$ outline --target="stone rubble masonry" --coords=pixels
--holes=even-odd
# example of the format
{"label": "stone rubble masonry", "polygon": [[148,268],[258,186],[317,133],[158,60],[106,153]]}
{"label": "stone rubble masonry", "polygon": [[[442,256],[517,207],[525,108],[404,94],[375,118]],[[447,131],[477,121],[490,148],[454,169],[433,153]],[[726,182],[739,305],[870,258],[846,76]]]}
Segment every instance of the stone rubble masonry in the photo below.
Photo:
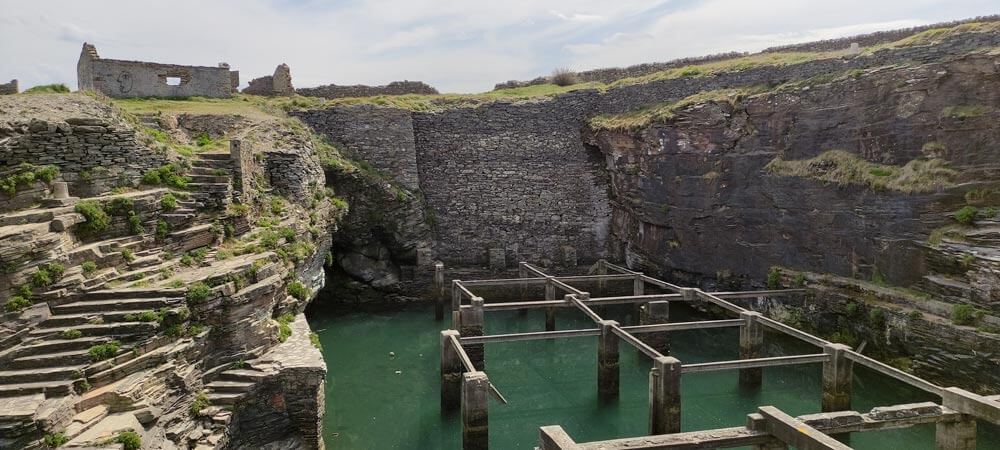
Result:
{"label": "stone rubble masonry", "polygon": [[19,93],[19,89],[18,80],[14,79],[9,82],[10,83],[0,84],[0,95],[8,95],[15,94]]}
{"label": "stone rubble masonry", "polygon": [[520,260],[557,261],[574,252],[581,265],[605,256],[611,217],[607,163],[601,151],[585,144],[581,132],[591,116],[632,111],[653,104],[676,101],[700,92],[753,85],[775,86],[789,81],[907,62],[921,64],[1000,44],[1000,33],[967,33],[949,38],[936,45],[889,49],[855,57],[818,60],[787,66],[769,66],[707,76],[663,80],[612,89],[604,93],[594,90],[575,91],[542,100],[522,102],[495,102],[476,107],[447,109],[439,112],[418,112],[370,106],[336,107],[293,114],[306,123],[411,189],[415,178],[438,225],[437,257],[446,263],[488,264],[490,249],[504,248],[508,266]]}
{"label": "stone rubble masonry", "polygon": [[[227,98],[232,96],[238,85],[238,71],[230,71],[229,64],[221,63],[217,67],[176,65],[146,62],[103,59],[98,56],[96,49],[93,45],[84,42],[77,68],[79,89],[100,92],[116,98],[151,97],[186,97],[197,96],[217,98]],[[168,84],[172,79],[178,79],[179,85]]]}
{"label": "stone rubble masonry", "polygon": [[322,188],[325,183],[325,176],[321,165],[311,149],[272,150],[265,153],[265,170],[271,186],[276,192],[295,202],[307,202],[316,190]]}
{"label": "stone rubble masonry", "polygon": [[136,183],[145,171],[168,163],[167,155],[152,151],[138,141],[135,130],[123,123],[115,123],[95,118],[69,118],[64,122],[33,120],[25,124],[11,124],[15,129],[10,140],[0,145],[3,165],[15,166],[23,162],[39,165],[54,165],[59,167],[62,179],[70,183],[70,194],[76,196],[91,196],[110,191],[114,186]]}
{"label": "stone rubble masonry", "polygon": [[273,75],[256,78],[250,81],[248,87],[242,91],[244,94],[274,96],[290,96],[295,94],[295,90],[292,84],[289,66],[283,63],[277,66]]}
{"label": "stone rubble masonry", "polygon": [[[868,34],[776,47],[765,49],[760,53],[797,52],[813,52],[843,50],[857,44],[862,48],[896,41],[930,29],[956,26],[964,23],[1000,21],[1000,14],[944,23],[940,23],[904,29],[878,32]],[[730,52],[703,57],[685,58],[659,63],[648,63],[619,68],[605,68],[576,72],[575,76],[579,82],[594,82],[611,83],[617,80],[647,75],[657,72],[679,67],[748,56],[749,52]],[[523,81],[513,80],[497,84],[494,90],[523,87],[551,83],[550,77],[542,76],[531,80]]]}
{"label": "stone rubble masonry", "polygon": [[428,95],[439,94],[436,89],[420,81],[395,81],[383,86],[377,86],[357,85],[345,86],[332,84],[311,88],[301,88],[296,90],[296,93],[305,96],[320,97],[329,99],[359,97],[367,97],[383,95],[423,94]]}
{"label": "stone rubble masonry", "polygon": [[264,169],[254,156],[250,141],[230,140],[230,160],[233,171],[233,178],[234,196],[240,204],[249,205],[254,204],[256,199],[265,188],[259,184],[264,178]]}

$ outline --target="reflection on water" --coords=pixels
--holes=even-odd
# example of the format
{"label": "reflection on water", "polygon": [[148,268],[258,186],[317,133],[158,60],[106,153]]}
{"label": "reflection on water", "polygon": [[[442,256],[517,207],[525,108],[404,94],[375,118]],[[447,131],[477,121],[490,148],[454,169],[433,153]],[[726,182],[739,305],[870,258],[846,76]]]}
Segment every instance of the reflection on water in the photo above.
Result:
{"label": "reflection on water", "polygon": [[[434,322],[432,305],[423,304],[364,311],[315,308],[308,313],[311,326],[319,334],[328,368],[324,433],[328,448],[339,449],[461,449],[460,419],[457,414],[442,416],[439,409],[439,371],[438,338],[440,330],[450,327],[448,322]],[[507,406],[491,399],[489,417],[491,449],[531,449],[536,445],[539,426],[560,424],[578,442],[646,435],[647,429],[649,360],[623,342],[620,346],[621,391],[618,402],[599,404],[596,389],[596,336],[558,340],[490,344],[486,346],[487,374],[509,402]],[[761,405],[773,405],[794,416],[820,411],[820,364],[765,369],[762,389],[746,392],[739,390],[736,371],[690,374],[682,379],[682,426],[684,431],[744,425],[747,415]],[[672,332],[672,355],[686,363],[737,359],[738,328]],[[876,406],[933,400],[937,398],[864,368],[855,366],[853,408],[864,412]],[[853,434],[849,444],[859,449],[934,449],[934,425]],[[493,334],[544,330],[544,312],[536,310],[523,317],[516,312],[487,313],[486,334]],[[778,335],[766,334],[767,355],[816,353],[815,347]],[[557,329],[593,328],[592,323],[580,313],[560,309]],[[1000,448],[1000,430],[980,423],[979,448]],[[602,309],[601,315],[625,324],[633,324],[626,307]],[[686,321],[698,313],[677,303],[671,309],[672,321]]]}

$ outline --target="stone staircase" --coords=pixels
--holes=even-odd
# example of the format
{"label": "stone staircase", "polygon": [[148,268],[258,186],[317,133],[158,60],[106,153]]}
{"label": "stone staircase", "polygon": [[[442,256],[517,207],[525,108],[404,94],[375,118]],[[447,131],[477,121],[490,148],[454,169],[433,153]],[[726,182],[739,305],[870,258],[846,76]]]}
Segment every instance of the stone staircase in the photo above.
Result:
{"label": "stone staircase", "polygon": [[207,397],[211,406],[230,411],[236,402],[252,390],[255,384],[269,375],[268,371],[253,368],[254,361],[244,362],[240,367],[222,371],[216,379],[205,385]]}
{"label": "stone staircase", "polygon": [[187,175],[191,180],[188,186],[192,199],[208,208],[224,209],[230,204],[233,193],[232,182],[232,165],[229,153],[202,153],[196,155],[192,162],[191,167]]}

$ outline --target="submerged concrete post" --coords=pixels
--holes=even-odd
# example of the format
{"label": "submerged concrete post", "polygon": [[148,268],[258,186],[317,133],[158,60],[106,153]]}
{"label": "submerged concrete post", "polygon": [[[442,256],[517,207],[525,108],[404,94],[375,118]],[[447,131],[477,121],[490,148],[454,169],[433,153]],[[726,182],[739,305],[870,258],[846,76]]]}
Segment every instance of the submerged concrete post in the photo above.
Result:
{"label": "submerged concrete post", "polygon": [[[640,325],[660,324],[669,322],[669,301],[655,301],[647,303],[640,308]],[[644,341],[659,352],[665,355],[669,353],[670,345],[669,333],[665,332],[647,333]]]}
{"label": "submerged concrete post", "polygon": [[[607,275],[608,271],[605,260],[602,259],[597,262],[596,273],[598,276],[602,276]],[[606,288],[607,282],[602,277],[598,282],[598,290],[601,296],[606,296]]]}
{"label": "submerged concrete post", "polygon": [[846,358],[846,352],[850,350],[848,346],[841,344],[830,344],[824,347],[824,353],[830,355],[830,360],[823,364],[822,377],[822,403],[821,408],[822,412],[829,412],[850,410],[851,406],[852,374],[852,362]]}
{"label": "submerged concrete post", "polygon": [[444,300],[445,296],[444,279],[444,265],[441,261],[434,264],[434,277],[433,284],[434,282],[435,308],[435,320],[443,320],[444,316]]}
{"label": "submerged concrete post", "polygon": [[[527,295],[528,287],[527,282],[523,281],[519,285],[520,290],[519,295],[520,301],[523,302],[527,301]],[[518,278],[522,279],[527,278],[527,270],[524,266],[525,263],[521,262],[518,266]],[[522,308],[518,310],[520,316],[526,316],[528,312],[528,308]]]}
{"label": "submerged concrete post", "polygon": [[[459,330],[462,336],[483,336],[484,332],[484,309],[483,311],[484,300],[480,297],[474,297],[471,302],[471,307],[462,309],[460,313],[461,317]],[[485,370],[485,357],[484,344],[462,344],[470,360],[477,370]]]}
{"label": "submerged concrete post", "polygon": [[441,357],[440,372],[440,384],[441,406],[442,412],[457,410],[460,406],[463,366],[457,350],[453,344],[451,337],[459,337],[459,332],[455,330],[442,330],[440,336],[440,353]]}
{"label": "submerged concrete post", "polygon": [[[545,327],[546,331],[554,331],[556,326],[555,323],[556,308],[552,307],[546,307],[546,314]],[[550,276],[546,281],[545,288],[545,300],[555,300],[555,286]]]}
{"label": "submerged concrete post", "polygon": [[460,308],[462,295],[462,291],[459,287],[459,280],[452,280],[452,311],[458,311]]}
{"label": "submerged concrete post", "polygon": [[[762,315],[758,312],[752,311],[745,311],[740,313],[740,317],[745,322],[739,326],[739,359],[755,359],[762,357],[763,347],[763,328],[758,319]],[[739,369],[739,386],[745,388],[757,388],[761,386],[763,368],[749,368]]]}
{"label": "submerged concrete post", "polygon": [[675,433],[680,432],[681,426],[681,362],[673,357],[666,356],[654,359],[652,368],[649,377],[649,407],[650,435]]}
{"label": "submerged concrete post", "polygon": [[488,414],[489,380],[485,372],[476,371],[463,374],[461,388],[463,446],[463,450],[488,450],[489,435],[488,428]]}
{"label": "submerged concrete post", "polygon": [[[967,412],[986,412],[976,407],[969,407],[976,403],[969,403],[969,398],[976,395],[956,388],[947,388],[946,392],[942,394],[942,406],[958,411],[967,413],[959,416],[959,420],[952,422],[936,422],[936,447],[940,450],[973,450],[977,448],[977,427],[976,416]],[[990,421],[989,414],[982,414],[985,420]],[[995,409],[992,415],[996,417]]]}
{"label": "submerged concrete post", "polygon": [[619,324],[615,321],[605,320],[599,323],[601,333],[599,337],[598,350],[598,396],[600,400],[608,400],[617,398],[619,395],[620,375],[619,362],[619,337],[614,333],[613,328]]}
{"label": "submerged concrete post", "polygon": [[[633,295],[637,296],[640,295],[644,295],[645,289],[645,284],[642,278],[642,274],[636,274],[633,280]],[[642,311],[643,303],[638,303],[633,303],[633,312],[634,316],[639,324],[641,324]]]}

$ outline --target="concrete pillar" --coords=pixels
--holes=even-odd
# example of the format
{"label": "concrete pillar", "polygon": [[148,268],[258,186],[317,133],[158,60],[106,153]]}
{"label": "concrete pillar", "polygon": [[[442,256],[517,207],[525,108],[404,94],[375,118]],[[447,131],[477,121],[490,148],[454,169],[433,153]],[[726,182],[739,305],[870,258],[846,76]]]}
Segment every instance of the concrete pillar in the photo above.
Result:
{"label": "concrete pillar", "polygon": [[[645,284],[641,277],[641,274],[637,274],[633,280],[633,295],[644,295],[645,289],[644,290]],[[641,324],[642,310],[644,303],[633,303],[633,316],[638,323]]]}
{"label": "concrete pillar", "polygon": [[460,309],[462,294],[462,292],[458,285],[459,280],[452,280],[452,311],[457,311]]}
{"label": "concrete pillar", "polygon": [[824,352],[832,357],[823,364],[822,377],[822,403],[821,408],[822,412],[846,411],[851,409],[852,373],[852,362],[846,358],[846,352],[850,350],[848,346],[841,344],[831,344],[824,347]]}
{"label": "concrete pillar", "polygon": [[440,382],[441,408],[442,412],[453,411],[459,409],[461,398],[461,391],[463,366],[458,353],[451,340],[451,336],[459,337],[458,331],[454,330],[442,330],[440,336],[440,352],[441,356],[440,375]]}
{"label": "concrete pillar", "polygon": [[[527,282],[521,282],[519,287],[520,289],[520,293],[519,297],[521,302],[527,301],[527,296],[528,286]],[[519,263],[518,270],[518,278],[527,278],[527,271],[523,263]],[[528,308],[522,308],[517,311],[521,317],[528,315]]]}
{"label": "concrete pillar", "polygon": [[539,443],[538,450],[574,450],[578,448],[574,441],[565,431],[561,426],[545,426],[539,428]]}
{"label": "concrete pillar", "polygon": [[444,300],[445,296],[444,279],[444,265],[441,261],[434,264],[434,281],[435,309],[435,320],[443,320],[444,316]]}
{"label": "concrete pillar", "polygon": [[[767,424],[765,419],[759,413],[750,413],[747,419],[746,428],[750,430],[757,431],[767,432]],[[751,446],[751,450],[788,450],[788,445],[779,440],[775,439],[774,441],[763,444],[758,444]]]}
{"label": "concrete pillar", "polygon": [[[608,271],[605,260],[602,259],[597,262],[596,274],[600,276],[607,275]],[[600,296],[607,296],[606,288],[607,282],[603,279],[599,279],[598,284],[598,291]]]}
{"label": "concrete pillar", "polygon": [[[554,331],[556,327],[555,322],[556,308],[552,307],[546,307],[546,314],[545,327],[546,331]],[[555,286],[550,277],[550,278],[546,280],[545,289],[545,300],[555,300]]]}
{"label": "concrete pillar", "polygon": [[650,435],[675,433],[680,432],[681,426],[681,362],[673,357],[666,356],[654,359],[652,368],[649,377],[649,405]]}
{"label": "concrete pillar", "polygon": [[[484,300],[480,297],[474,297],[471,302],[471,307],[462,309],[460,313],[461,318],[459,330],[462,336],[482,336],[484,333],[484,312],[483,308]],[[484,344],[462,344],[471,361],[477,370],[485,370],[485,357]]]}
{"label": "concrete pillar", "polygon": [[[653,301],[645,304],[640,311],[640,325],[669,323],[669,301]],[[666,355],[669,354],[670,345],[669,334],[666,332],[658,332],[654,333],[645,333],[643,340],[652,347],[662,354]]]}
{"label": "concrete pillar", "polygon": [[[744,322],[739,329],[739,359],[754,359],[762,357],[763,351],[763,328],[758,319],[762,315],[758,312],[750,311],[745,311],[740,313],[740,317]],[[762,383],[763,368],[745,368],[739,370],[739,386],[745,388],[759,388]]]}
{"label": "concrete pillar", "polygon": [[953,422],[938,422],[936,425],[936,448],[939,450],[976,450],[977,446],[977,424],[974,417],[967,415],[961,415],[961,420]]}
{"label": "concrete pillar", "polygon": [[50,183],[52,196],[55,199],[63,200],[69,198],[68,187],[68,183],[60,181],[54,181]]}
{"label": "concrete pillar", "polygon": [[463,450],[486,450],[489,446],[488,417],[489,383],[488,376],[483,372],[477,371],[463,374],[461,388],[463,446]]}
{"label": "concrete pillar", "polygon": [[613,332],[613,327],[618,325],[616,321],[605,320],[599,323],[601,333],[599,337],[598,350],[598,396],[600,400],[609,400],[618,398],[619,394],[620,377],[619,362],[619,337]]}

